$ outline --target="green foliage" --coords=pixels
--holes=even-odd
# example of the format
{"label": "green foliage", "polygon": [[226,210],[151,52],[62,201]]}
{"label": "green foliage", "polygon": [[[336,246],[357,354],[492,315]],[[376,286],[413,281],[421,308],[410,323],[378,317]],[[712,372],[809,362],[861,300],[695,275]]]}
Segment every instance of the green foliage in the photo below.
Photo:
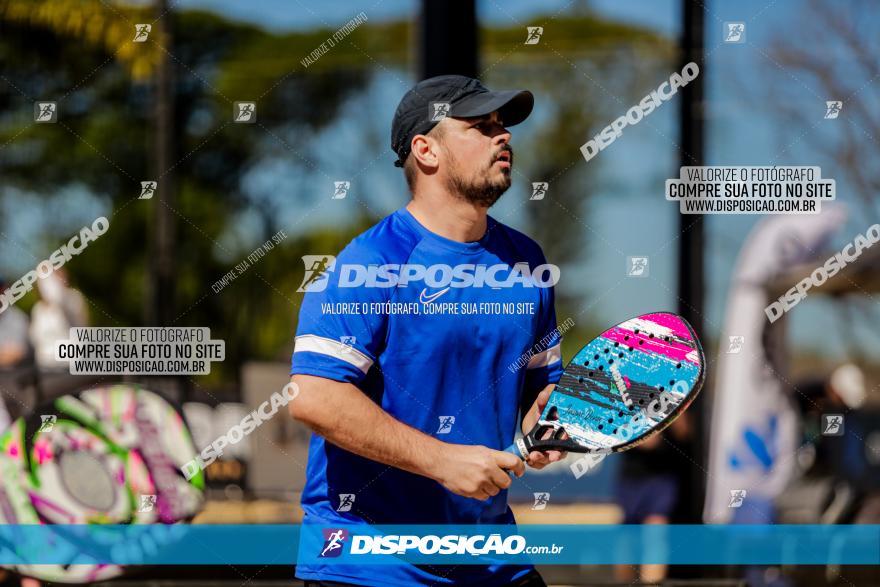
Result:
{"label": "green foliage", "polygon": [[[135,44],[131,42],[135,35],[135,24],[152,22],[154,18],[146,8],[127,6],[112,6],[98,0],[1,0],[0,5],[0,20],[16,28],[48,31],[75,48],[89,47],[113,56],[117,61],[124,65],[133,79],[144,80],[151,76],[161,55],[155,45]],[[160,31],[156,30],[154,37],[159,37],[162,44]],[[76,52],[64,53],[68,57]]]}
{"label": "green foliage", "polygon": [[[152,22],[155,18],[142,10],[94,1],[46,0],[38,5],[28,0],[0,0],[0,56],[8,82],[0,86],[0,165],[4,180],[0,198],[9,198],[13,188],[40,194],[46,199],[45,215],[51,217],[56,195],[63,187],[81,183],[106,203],[111,229],[67,267],[73,283],[87,296],[95,325],[141,325],[146,299],[154,200],[137,200],[141,180],[158,179],[160,191],[169,170],[156,170],[153,157],[154,125],[153,77],[157,60],[169,51],[176,69],[174,163],[177,289],[173,304],[179,317],[175,325],[212,326],[212,337],[226,340],[227,361],[213,369],[210,381],[234,380],[240,363],[249,359],[289,359],[301,295],[295,292],[303,277],[302,254],[337,252],[353,237],[378,219],[364,215],[339,225],[290,236],[217,294],[211,287],[254,249],[286,226],[279,223],[278,204],[251,201],[243,184],[246,173],[268,156],[285,157],[306,175],[313,172],[318,153],[309,153],[307,139],[336,121],[344,104],[364,91],[375,72],[400,71],[412,62],[412,22],[365,22],[308,68],[301,61],[335,32],[329,29],[277,34],[202,11],[172,11],[174,42],[169,48],[160,34],[145,43],[132,43],[135,22]],[[573,258],[582,245],[555,229],[572,210],[581,213],[588,177],[561,171],[578,157],[578,146],[605,118],[591,103],[600,92],[581,73],[587,71],[610,75],[634,50],[662,62],[672,53],[668,42],[646,31],[580,15],[546,19],[543,42],[519,52],[526,35],[522,26],[481,29],[482,56],[487,65],[503,59],[506,64],[487,73],[490,78],[503,69],[506,82],[521,80],[551,105],[545,125],[519,152],[529,179],[555,179],[550,196],[559,200],[534,208],[533,233],[558,265]],[[315,189],[285,179],[277,190],[289,195],[282,206],[304,210]],[[59,124],[32,124],[33,100],[58,99],[61,118]],[[231,124],[233,100],[258,101],[258,125]],[[244,243],[232,238],[245,218],[258,218],[258,227]],[[589,325],[575,311],[579,331],[569,337],[579,341]],[[46,234],[47,241],[60,243],[70,234]],[[561,74],[575,81],[559,83]]]}

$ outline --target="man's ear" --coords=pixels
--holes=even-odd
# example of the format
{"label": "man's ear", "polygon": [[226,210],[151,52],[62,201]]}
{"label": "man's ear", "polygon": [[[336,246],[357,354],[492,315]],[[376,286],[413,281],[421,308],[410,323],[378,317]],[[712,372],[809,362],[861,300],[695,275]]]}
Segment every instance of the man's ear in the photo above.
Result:
{"label": "man's ear", "polygon": [[439,164],[439,146],[436,139],[425,135],[420,134],[413,137],[411,144],[411,156],[415,157],[416,161],[422,165],[431,168],[436,168]]}

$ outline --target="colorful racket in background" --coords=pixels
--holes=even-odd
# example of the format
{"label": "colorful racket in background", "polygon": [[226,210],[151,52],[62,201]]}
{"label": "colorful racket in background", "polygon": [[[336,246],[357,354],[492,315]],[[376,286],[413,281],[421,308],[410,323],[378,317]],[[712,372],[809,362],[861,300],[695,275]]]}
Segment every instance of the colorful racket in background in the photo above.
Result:
{"label": "colorful racket in background", "polygon": [[[88,390],[58,398],[29,417],[16,420],[0,438],[0,524],[166,524],[189,520],[200,510],[204,499],[204,477],[201,472],[187,482],[179,468],[195,456],[196,451],[189,432],[180,413],[159,395],[132,385],[116,385]],[[54,582],[81,583],[107,579],[121,574],[123,569],[115,565],[31,565],[10,567],[20,574]]]}
{"label": "colorful racket in background", "polygon": [[662,430],[678,417],[699,393],[704,379],[704,355],[698,339],[690,325],[677,314],[660,312],[635,317],[609,329],[582,348],[569,363],[534,428],[506,450],[525,459],[529,452],[537,450],[560,450],[583,453],[606,453],[623,451],[636,445]]}

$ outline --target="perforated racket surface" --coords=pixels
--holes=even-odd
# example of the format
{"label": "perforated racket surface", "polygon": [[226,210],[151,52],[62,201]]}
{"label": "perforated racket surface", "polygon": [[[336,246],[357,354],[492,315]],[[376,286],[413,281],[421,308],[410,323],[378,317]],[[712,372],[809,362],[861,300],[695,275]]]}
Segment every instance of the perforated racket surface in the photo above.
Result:
{"label": "perforated racket surface", "polygon": [[534,428],[506,450],[525,458],[532,451],[557,450],[585,453],[619,452],[637,445],[665,428],[681,414],[699,393],[703,382],[705,358],[699,341],[690,324],[674,313],[657,312],[636,317],[608,329],[581,349],[568,365]]}

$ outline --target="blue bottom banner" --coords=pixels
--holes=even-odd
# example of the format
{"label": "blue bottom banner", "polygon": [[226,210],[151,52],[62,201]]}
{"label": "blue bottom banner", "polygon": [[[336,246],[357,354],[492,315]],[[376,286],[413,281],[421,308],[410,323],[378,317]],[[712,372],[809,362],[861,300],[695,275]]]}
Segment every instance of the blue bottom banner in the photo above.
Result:
{"label": "blue bottom banner", "polygon": [[523,564],[693,564],[718,565],[805,564],[880,565],[880,525],[678,525],[670,526],[648,525],[390,526],[328,526],[297,525],[0,525],[0,565],[50,564],[189,565],[240,564],[281,565],[306,564],[483,564],[500,563]]}

